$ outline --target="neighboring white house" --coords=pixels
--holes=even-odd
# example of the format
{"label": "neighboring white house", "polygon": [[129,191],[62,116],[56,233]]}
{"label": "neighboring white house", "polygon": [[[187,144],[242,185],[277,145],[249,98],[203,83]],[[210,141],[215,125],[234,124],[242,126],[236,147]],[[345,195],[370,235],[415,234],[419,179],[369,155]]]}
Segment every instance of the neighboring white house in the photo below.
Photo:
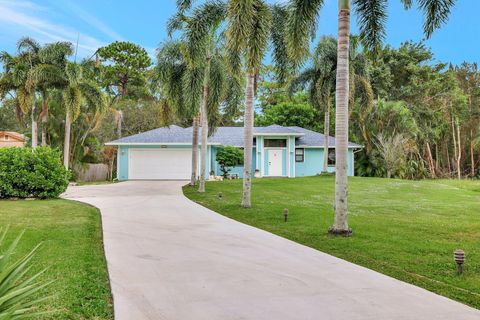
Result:
{"label": "neighboring white house", "polygon": [[[117,175],[119,180],[180,179],[189,179],[191,175],[192,128],[183,128],[173,125],[122,138],[106,144],[118,147],[118,156]],[[322,172],[324,157],[324,135],[316,132],[299,127],[286,127],[274,125],[266,127],[254,127],[253,172],[257,171],[257,175],[264,177],[296,177],[317,175]],[[243,127],[219,127],[208,140],[207,153],[208,157],[207,168],[207,178],[212,171],[215,175],[221,175],[220,167],[216,160],[216,153],[223,146],[234,146],[243,148]],[[349,175],[354,176],[354,150],[363,147],[353,143],[349,143],[348,152],[348,169]],[[329,136],[329,172],[334,172],[335,151],[335,138]],[[243,165],[232,168],[231,173],[243,176]]]}

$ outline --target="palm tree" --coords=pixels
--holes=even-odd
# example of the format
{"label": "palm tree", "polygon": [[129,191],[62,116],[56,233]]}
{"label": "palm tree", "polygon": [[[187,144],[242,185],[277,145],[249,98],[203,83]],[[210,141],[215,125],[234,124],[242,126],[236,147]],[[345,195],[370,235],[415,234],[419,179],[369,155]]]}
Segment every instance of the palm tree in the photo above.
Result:
{"label": "palm tree", "polygon": [[[335,215],[334,222],[330,230],[331,234],[351,235],[351,230],[348,225],[347,216],[347,165],[348,131],[348,107],[350,92],[349,63],[350,11],[350,0],[338,0],[338,37],[335,104],[336,112],[335,134],[336,138],[336,157]],[[318,15],[324,0],[290,0],[290,7],[291,13],[288,20],[288,31],[287,36],[288,50],[291,58],[298,63],[308,55],[309,39],[315,29]],[[384,0],[353,0],[354,7],[360,31],[360,37],[367,50],[375,53],[385,36],[385,29],[388,2]],[[434,30],[446,22],[455,1],[449,0],[433,0],[427,1],[419,0],[418,5],[420,10],[424,12],[425,18],[423,28],[427,38],[431,36]],[[401,0],[406,10],[413,6],[413,0]]]}
{"label": "palm tree", "polygon": [[[41,145],[46,147],[47,141],[47,130],[48,110],[49,96],[51,91],[59,88],[63,85],[62,74],[65,68],[67,61],[67,57],[73,53],[73,47],[71,43],[67,42],[54,42],[56,43],[47,44],[38,50],[38,64],[33,67],[29,75],[29,83],[32,87],[32,91],[35,87],[39,91],[42,102],[42,110],[39,116],[42,122],[41,135]],[[27,40],[25,43],[29,43]]]}
{"label": "palm tree", "polygon": [[70,147],[70,137],[71,125],[76,119],[80,113],[82,105],[86,104],[90,107],[94,107],[100,113],[104,111],[106,105],[103,93],[96,83],[83,77],[81,65],[73,62],[68,62],[65,67],[64,82],[64,86],[62,90],[62,100],[66,111],[65,126],[63,161],[65,168],[69,169]]}
{"label": "palm tree", "polygon": [[184,119],[188,118],[192,119],[192,171],[190,185],[195,186],[197,179],[198,157],[198,128],[199,124],[198,109],[198,95],[191,91],[188,93],[187,64],[184,54],[185,42],[175,40],[166,42],[161,44],[157,52],[157,63],[155,67],[156,76],[162,97],[162,105],[168,106],[168,110],[180,117]]}
{"label": "palm tree", "polygon": [[[337,63],[337,40],[332,37],[327,37],[323,36],[314,51],[312,58],[312,64],[291,81],[289,89],[290,96],[295,91],[302,89],[308,86],[308,90],[310,102],[318,109],[324,109],[324,136],[329,137],[330,121],[330,107],[332,98],[335,92],[336,71]],[[368,68],[367,64],[367,60],[362,54],[358,52],[358,45],[357,37],[352,36],[350,41],[354,44],[350,48],[350,85],[351,87],[349,101],[349,107],[350,113],[353,109],[353,105],[357,99],[365,106],[367,110],[373,105],[373,91],[367,73]],[[324,139],[324,153],[323,172],[327,172],[328,166],[328,139]]]}
{"label": "palm tree", "polygon": [[[222,44],[223,37],[218,35],[218,29],[225,17],[226,9],[225,4],[219,1],[213,1],[207,2],[187,13],[191,7],[191,2],[187,3],[180,1],[178,5],[178,12],[169,22],[169,34],[176,30],[182,31],[182,38],[185,45],[183,52],[187,66],[184,89],[187,95],[186,99],[191,110],[197,111],[197,104],[201,94],[200,116],[201,134],[200,167],[199,192],[205,192],[208,136],[217,123],[209,123],[212,118],[218,120],[219,108],[226,95],[226,71],[224,60],[224,52]],[[195,163],[197,148],[192,142],[192,171],[196,169]],[[197,122],[194,118],[193,133],[193,142],[197,142]],[[194,183],[192,174],[192,185]]]}
{"label": "palm tree", "polygon": [[[13,56],[6,52],[0,52],[0,61],[3,66],[3,72],[0,78],[0,99],[3,100],[8,95],[12,98],[15,103],[15,113],[18,120],[20,123],[23,115],[31,105],[31,103],[27,103],[21,98],[27,96],[25,93],[25,86],[22,87],[21,74],[24,74],[23,65],[16,56]],[[27,100],[32,99],[29,95]],[[20,102],[24,102],[21,105]]]}
{"label": "palm tree", "polygon": [[29,76],[31,71],[38,62],[38,53],[39,47],[34,41],[30,39],[32,46],[28,47],[25,46],[26,38],[22,38],[18,43],[17,47],[18,51],[16,57],[4,52],[0,53],[0,59],[4,68],[4,72],[2,76],[0,85],[2,98],[7,94],[15,93],[15,100],[19,110],[23,113],[31,112],[31,128],[32,136],[31,145],[34,149],[38,143],[38,136],[37,123],[35,113],[35,89],[30,85]]}
{"label": "palm tree", "polygon": [[253,133],[254,115],[253,106],[255,93],[254,90],[256,78],[265,52],[270,34],[270,29],[272,18],[272,12],[266,3],[262,0],[229,0],[227,10],[227,48],[229,52],[230,62],[234,73],[240,70],[243,56],[246,72],[245,104],[244,119],[244,164],[242,208],[251,208],[251,192]]}

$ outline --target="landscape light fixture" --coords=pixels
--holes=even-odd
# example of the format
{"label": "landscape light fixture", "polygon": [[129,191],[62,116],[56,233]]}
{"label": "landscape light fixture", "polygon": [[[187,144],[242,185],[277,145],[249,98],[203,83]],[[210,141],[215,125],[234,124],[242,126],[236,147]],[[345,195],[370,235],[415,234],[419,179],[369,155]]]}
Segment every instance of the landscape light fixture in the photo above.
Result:
{"label": "landscape light fixture", "polygon": [[288,215],[289,211],[288,208],[286,208],[283,210],[284,220],[286,223],[288,219]]}
{"label": "landscape light fixture", "polygon": [[463,272],[463,265],[465,261],[465,253],[463,250],[459,249],[458,249],[454,251],[454,259],[457,266],[457,272],[458,274],[462,274]]}

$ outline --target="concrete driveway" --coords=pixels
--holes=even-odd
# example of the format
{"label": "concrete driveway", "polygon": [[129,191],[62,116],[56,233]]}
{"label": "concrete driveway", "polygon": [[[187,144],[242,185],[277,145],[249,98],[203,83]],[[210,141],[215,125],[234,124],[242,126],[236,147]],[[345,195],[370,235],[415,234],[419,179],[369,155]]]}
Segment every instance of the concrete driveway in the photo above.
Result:
{"label": "concrete driveway", "polygon": [[190,201],[182,195],[181,186],[186,182],[160,181],[131,181],[109,185],[70,187],[63,197],[92,204],[101,210],[106,254],[113,293],[116,320],[171,319],[220,320],[235,319],[347,319],[351,320],[360,319],[426,319],[447,320],[480,319],[479,311],[416,287],[255,228],[231,220]]}

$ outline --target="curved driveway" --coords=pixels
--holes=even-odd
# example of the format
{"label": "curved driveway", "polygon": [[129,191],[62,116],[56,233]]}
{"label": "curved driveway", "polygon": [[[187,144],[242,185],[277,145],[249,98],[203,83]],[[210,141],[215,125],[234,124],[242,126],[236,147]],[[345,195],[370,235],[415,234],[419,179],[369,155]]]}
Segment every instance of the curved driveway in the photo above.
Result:
{"label": "curved driveway", "polygon": [[105,249],[113,293],[116,320],[171,319],[220,320],[237,319],[316,319],[366,320],[379,319],[424,319],[449,320],[480,319],[480,312],[456,302],[288,240],[232,220],[194,203],[183,196],[181,186],[186,182],[170,181],[129,181],[110,185],[70,187],[63,197],[92,204],[100,209],[102,214]]}

